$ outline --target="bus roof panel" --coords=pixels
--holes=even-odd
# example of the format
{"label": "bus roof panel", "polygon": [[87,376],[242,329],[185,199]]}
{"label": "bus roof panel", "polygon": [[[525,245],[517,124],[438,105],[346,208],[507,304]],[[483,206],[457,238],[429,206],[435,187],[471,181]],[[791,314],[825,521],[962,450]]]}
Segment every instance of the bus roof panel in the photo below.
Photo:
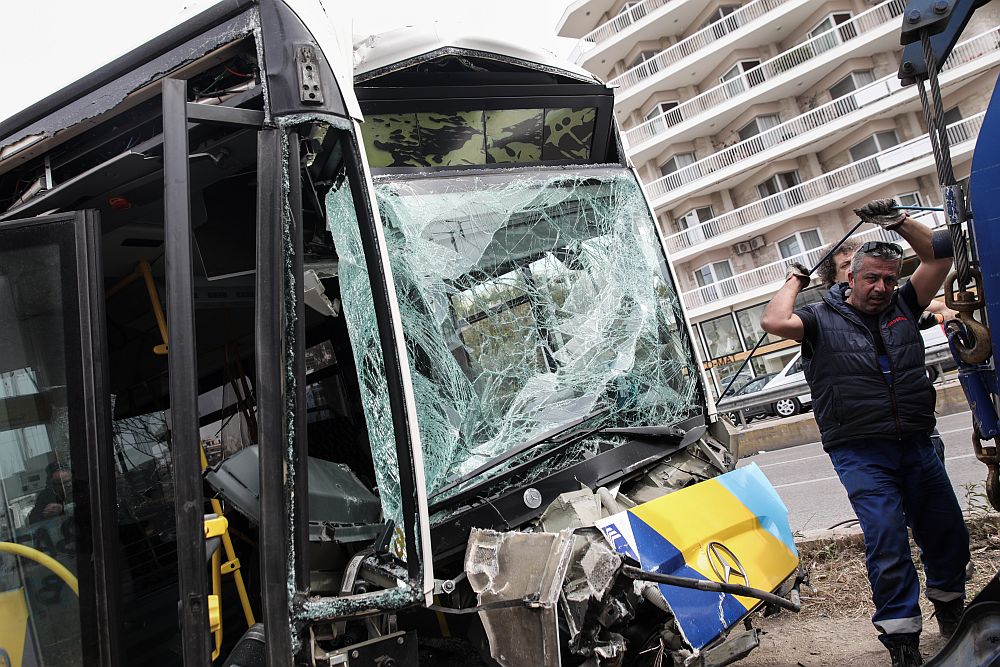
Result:
{"label": "bus roof panel", "polygon": [[465,53],[495,60],[509,59],[512,64],[567,77],[588,83],[603,83],[590,73],[570,62],[559,58],[548,51],[531,49],[514,43],[493,38],[470,36],[452,32],[445,26],[435,24],[428,26],[403,28],[363,38],[355,43],[355,81],[360,82],[399,70],[412,67],[426,59],[437,57],[443,52]]}

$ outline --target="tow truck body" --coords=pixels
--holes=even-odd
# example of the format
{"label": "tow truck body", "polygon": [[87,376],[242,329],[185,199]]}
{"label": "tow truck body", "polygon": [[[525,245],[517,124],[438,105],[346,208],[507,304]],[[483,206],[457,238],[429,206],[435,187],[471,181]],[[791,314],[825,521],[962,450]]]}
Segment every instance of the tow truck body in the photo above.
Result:
{"label": "tow truck body", "polygon": [[[1000,238],[1000,206],[997,202],[1000,130],[1000,102],[995,89],[980,130],[968,183],[957,182],[953,171],[937,80],[938,70],[956,44],[975,10],[988,3],[982,0],[957,0],[934,2],[911,0],[903,13],[899,77],[903,85],[917,85],[932,142],[947,223],[948,241],[939,246],[954,253],[956,269],[945,282],[946,305],[960,312],[957,319],[944,323],[960,380],[972,411],[974,432],[971,445],[977,457],[987,466],[986,494],[993,507],[1000,510],[1000,479],[996,440],[1000,433],[996,410],[1000,393],[994,353],[1000,340],[994,327],[1000,320],[1000,262],[993,251]],[[996,665],[1000,655],[1000,573],[981,590],[973,594],[955,636],[926,665]]]}

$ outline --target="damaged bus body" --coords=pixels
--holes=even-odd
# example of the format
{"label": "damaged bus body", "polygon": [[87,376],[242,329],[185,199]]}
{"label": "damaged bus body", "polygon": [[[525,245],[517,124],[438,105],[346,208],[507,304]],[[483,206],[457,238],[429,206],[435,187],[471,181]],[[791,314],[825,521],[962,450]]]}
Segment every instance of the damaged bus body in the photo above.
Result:
{"label": "damaged bus body", "polygon": [[755,465],[736,470],[725,429],[708,414],[703,379],[654,218],[618,140],[611,90],[582,70],[509,45],[409,31],[364,39],[352,48],[316,0],[245,0],[219,4],[0,124],[0,663],[18,665],[407,665],[435,661],[456,642],[492,665],[721,665],[737,660],[757,646],[757,632],[740,623],[763,601],[794,609],[782,596],[798,564],[784,506]]}

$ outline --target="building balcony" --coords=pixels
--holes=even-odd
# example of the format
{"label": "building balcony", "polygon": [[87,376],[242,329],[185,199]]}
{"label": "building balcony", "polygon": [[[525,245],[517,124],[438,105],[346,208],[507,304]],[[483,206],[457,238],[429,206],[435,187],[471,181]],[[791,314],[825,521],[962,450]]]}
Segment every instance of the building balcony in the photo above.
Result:
{"label": "building balcony", "polygon": [[[686,311],[692,319],[747,303],[755,303],[769,296],[779,288],[786,278],[789,264],[796,261],[807,267],[813,267],[823,256],[823,246],[767,264],[708,285],[684,292],[680,294]],[[899,243],[905,248],[910,247],[895,233],[876,227],[850,237],[861,243],[874,240],[889,241]],[[916,216],[922,223],[933,228],[944,224],[944,216],[940,212]]]}
{"label": "building balcony", "polygon": [[[707,133],[699,130],[702,124],[711,120],[713,127],[721,127],[735,119],[749,104],[776,101],[813,85],[846,58],[868,56],[877,52],[898,48],[899,17],[905,6],[904,0],[887,0],[830,30],[801,43],[727,81],[722,83],[623,133],[623,140],[631,156],[672,142],[687,141]],[[641,101],[637,95],[616,94],[616,111],[627,114]]]}
{"label": "building balcony", "polygon": [[[570,58],[579,65],[586,67],[587,62],[599,53],[612,61],[620,59],[631,46],[642,39],[657,39],[664,35],[662,30],[656,32],[647,28],[667,14],[678,12],[676,27],[677,32],[688,24],[701,9],[703,5],[696,0],[644,0],[586,33],[580,39],[570,54]],[[581,24],[580,11],[573,12],[571,7],[564,16],[557,29],[558,34],[576,36],[581,33],[572,29]],[[612,53],[605,53],[606,49],[613,44],[621,44],[620,52]]]}
{"label": "building balcony", "polygon": [[[824,207],[835,206],[844,199],[855,199],[890,182],[933,172],[934,168],[933,152],[928,134],[924,135],[826,173],[818,177],[706,221],[694,227],[669,235],[665,239],[668,254],[675,264],[712,248],[734,243],[764,232],[794,218],[813,214]],[[947,126],[947,132],[953,159],[956,163],[969,157],[972,151],[986,111]]]}
{"label": "building balcony", "polygon": [[672,89],[690,85],[691,81],[701,81],[736,48],[754,48],[779,41],[782,36],[781,28],[804,21],[815,8],[811,0],[754,0],[721,19],[661,51],[656,55],[608,82],[616,91],[616,105],[627,104],[634,98],[639,103],[653,90]]}
{"label": "building balcony", "polygon": [[[842,97],[831,101],[750,138],[725,148],[716,153],[644,185],[654,208],[666,207],[696,193],[703,193],[710,187],[730,187],[744,174],[755,168],[781,157],[792,157],[805,152],[816,153],[834,142],[842,132],[866,120],[888,112],[896,113],[918,107],[916,85],[902,88],[895,73]],[[940,82],[943,90],[1000,62],[1000,28],[994,28],[956,45],[941,71]],[[634,160],[641,162],[642,157],[633,155]]]}

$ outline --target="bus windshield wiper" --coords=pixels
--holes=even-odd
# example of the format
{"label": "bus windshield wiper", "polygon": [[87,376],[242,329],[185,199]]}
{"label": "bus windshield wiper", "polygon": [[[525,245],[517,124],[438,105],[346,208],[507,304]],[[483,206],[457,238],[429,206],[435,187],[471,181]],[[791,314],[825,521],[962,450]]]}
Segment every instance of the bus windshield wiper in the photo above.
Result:
{"label": "bus windshield wiper", "polygon": [[474,470],[451,480],[428,499],[432,500],[497,467],[523,453],[543,444],[561,442],[560,437],[570,433],[572,434],[564,440],[578,440],[604,429],[604,425],[600,424],[592,429],[584,429],[577,431],[579,426],[600,417],[604,416],[610,411],[611,407],[605,407],[577,418],[556,428],[541,434],[491,459]]}

